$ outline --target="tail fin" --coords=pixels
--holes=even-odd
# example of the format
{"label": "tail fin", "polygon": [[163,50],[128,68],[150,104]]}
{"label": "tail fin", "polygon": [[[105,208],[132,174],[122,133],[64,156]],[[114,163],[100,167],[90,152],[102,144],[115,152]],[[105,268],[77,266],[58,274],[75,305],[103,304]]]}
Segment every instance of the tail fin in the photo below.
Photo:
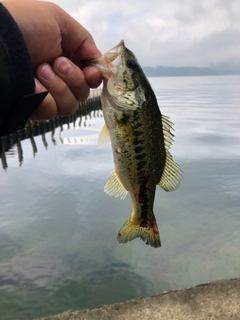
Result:
{"label": "tail fin", "polygon": [[151,246],[156,248],[161,246],[161,242],[156,221],[149,222],[147,226],[145,227],[138,225],[140,224],[135,224],[131,221],[131,217],[123,226],[119,232],[117,239],[120,243],[125,243],[139,237],[147,244]]}

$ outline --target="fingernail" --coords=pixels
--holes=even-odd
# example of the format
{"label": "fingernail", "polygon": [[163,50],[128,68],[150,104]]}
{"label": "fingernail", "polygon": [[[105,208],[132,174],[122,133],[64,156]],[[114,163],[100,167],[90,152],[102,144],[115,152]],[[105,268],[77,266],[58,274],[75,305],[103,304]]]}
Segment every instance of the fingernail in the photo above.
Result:
{"label": "fingernail", "polygon": [[58,69],[60,73],[61,73],[66,76],[72,75],[71,74],[73,71],[73,67],[70,62],[66,59],[62,59],[58,62],[57,67]]}
{"label": "fingernail", "polygon": [[45,65],[41,68],[43,69],[40,71],[41,76],[46,80],[51,80],[53,79],[55,75],[52,69],[49,65]]}

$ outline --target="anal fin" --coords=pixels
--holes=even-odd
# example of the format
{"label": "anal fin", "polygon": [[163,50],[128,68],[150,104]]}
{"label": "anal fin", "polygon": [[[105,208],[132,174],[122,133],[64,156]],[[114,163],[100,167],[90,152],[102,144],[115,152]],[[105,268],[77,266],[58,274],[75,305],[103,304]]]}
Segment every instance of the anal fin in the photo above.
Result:
{"label": "anal fin", "polygon": [[106,186],[105,184],[104,190],[108,195],[112,196],[119,197],[123,200],[126,196],[128,192],[124,187],[119,179],[115,170],[113,170],[108,180]]}

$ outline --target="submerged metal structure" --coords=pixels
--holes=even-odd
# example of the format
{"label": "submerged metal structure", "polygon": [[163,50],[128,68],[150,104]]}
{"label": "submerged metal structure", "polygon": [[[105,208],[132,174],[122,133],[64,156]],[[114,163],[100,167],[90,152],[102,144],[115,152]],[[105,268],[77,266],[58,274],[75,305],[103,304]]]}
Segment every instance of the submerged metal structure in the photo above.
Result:
{"label": "submerged metal structure", "polygon": [[[74,126],[78,123],[79,128],[82,124],[82,117],[89,115],[93,112],[101,111],[101,104],[100,99],[101,89],[96,89],[91,91],[89,97],[86,101],[79,103],[79,107],[75,114],[71,116],[64,116],[62,117],[58,116],[53,119],[45,121],[29,121],[24,128],[4,137],[0,138],[0,157],[3,169],[5,170],[8,167],[6,153],[11,154],[11,150],[16,146],[19,163],[21,165],[23,161],[23,151],[21,141],[28,139],[30,140],[34,156],[37,152],[37,146],[34,137],[38,136],[42,136],[42,142],[47,149],[47,142],[45,136],[46,133],[51,132],[51,137],[54,144],[56,143],[54,135],[55,133],[55,129],[60,127],[60,131],[63,132],[63,125],[67,124],[68,128],[73,122]],[[98,116],[96,113],[92,116]]]}

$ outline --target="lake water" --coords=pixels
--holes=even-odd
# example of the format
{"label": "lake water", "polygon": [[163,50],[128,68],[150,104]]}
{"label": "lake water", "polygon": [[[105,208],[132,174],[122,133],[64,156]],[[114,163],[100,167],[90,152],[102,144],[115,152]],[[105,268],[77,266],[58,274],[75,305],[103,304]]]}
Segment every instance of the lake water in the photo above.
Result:
{"label": "lake water", "polygon": [[177,191],[167,193],[158,187],[155,202],[155,212],[162,240],[162,247],[157,249],[147,246],[139,239],[120,245],[116,239],[119,230],[130,215],[132,207],[129,195],[124,201],[107,195],[102,191],[113,167],[110,145],[100,150],[95,147],[103,122],[101,110],[82,118],[81,123],[62,131],[56,129],[53,140],[49,132],[44,144],[41,137],[35,137],[37,152],[34,157],[30,140],[22,141],[23,159],[20,167],[16,146],[6,154],[8,170],[0,169],[0,318],[6,320],[26,320],[57,313],[70,309],[94,308],[104,304],[119,302],[139,296],[155,295],[165,290],[184,288],[210,281],[240,277],[240,76],[213,77],[150,78],[162,113],[171,117],[175,130],[175,141],[171,150],[174,158],[180,165],[184,173],[183,183]]}

